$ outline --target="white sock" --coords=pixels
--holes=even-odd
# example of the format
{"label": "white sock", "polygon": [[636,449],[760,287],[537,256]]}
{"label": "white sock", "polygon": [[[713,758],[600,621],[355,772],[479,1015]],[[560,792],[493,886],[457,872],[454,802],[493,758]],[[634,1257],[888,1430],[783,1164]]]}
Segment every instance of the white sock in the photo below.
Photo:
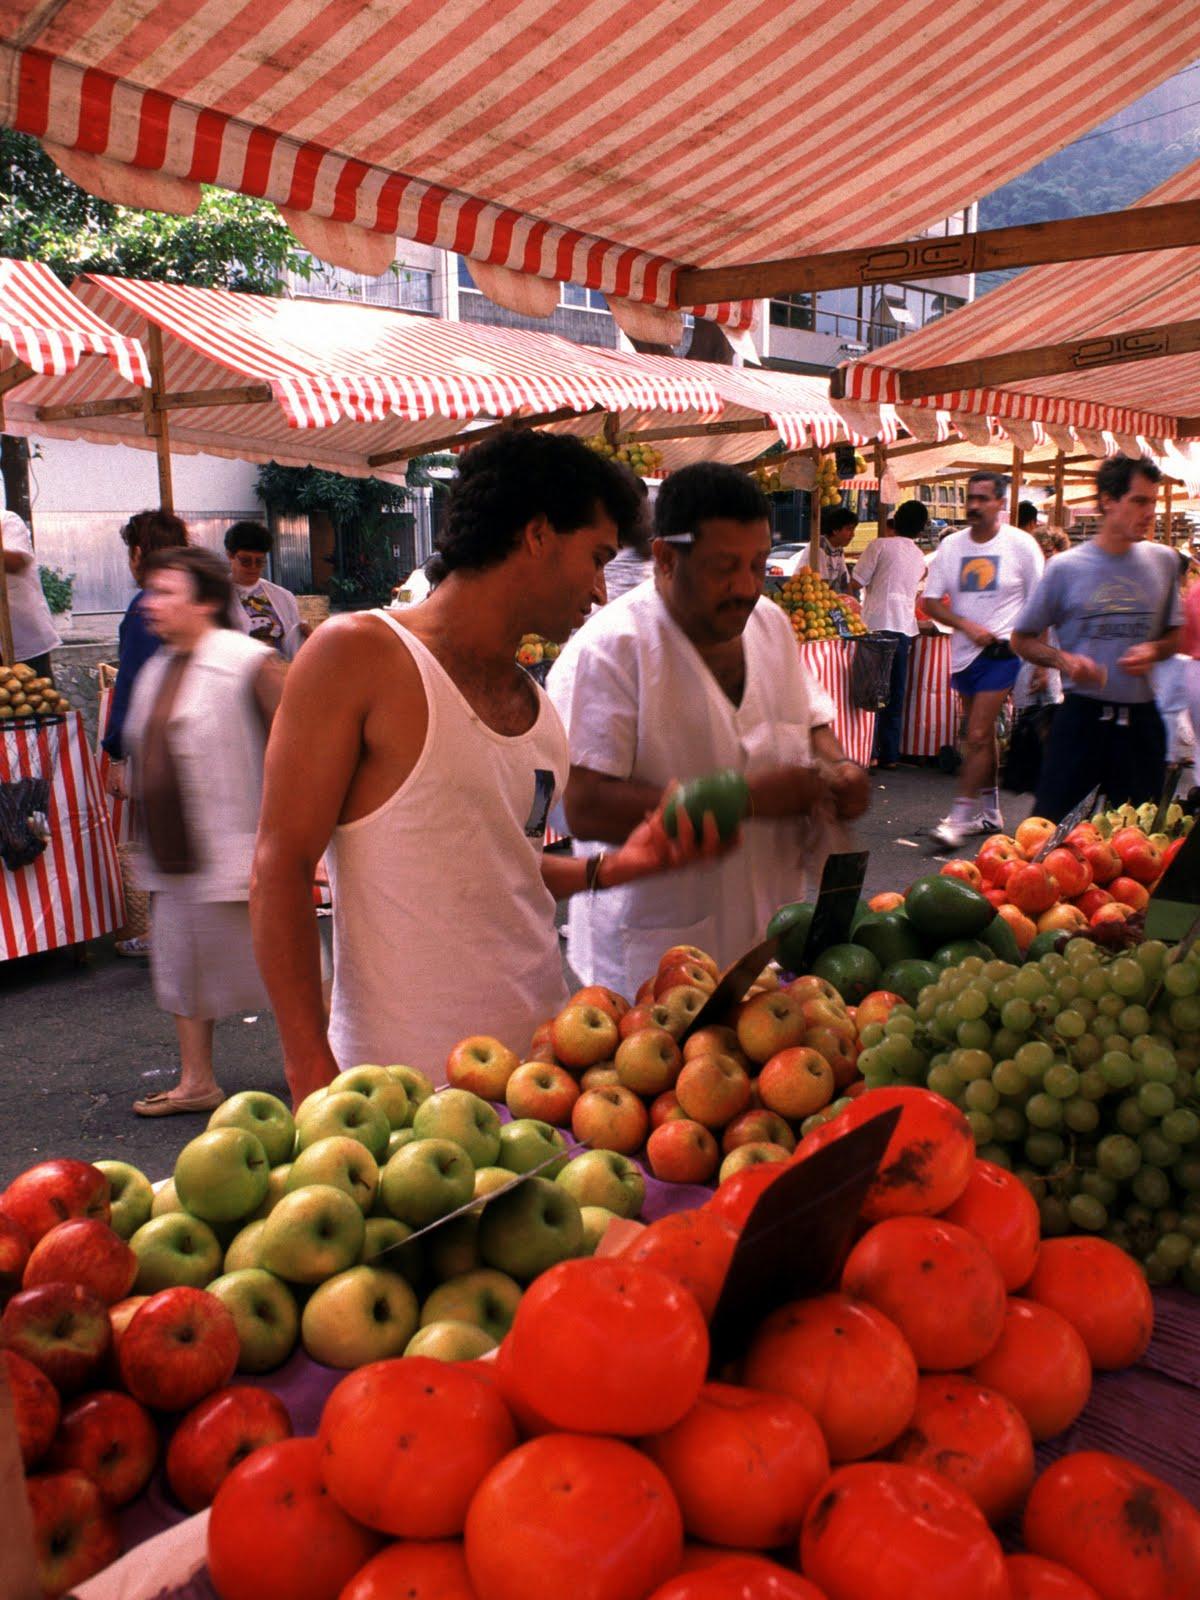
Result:
{"label": "white sock", "polygon": [[971,797],[958,796],[954,801],[951,814],[951,821],[957,823],[966,823],[971,821],[977,813],[977,801]]}
{"label": "white sock", "polygon": [[992,818],[999,818],[1001,814],[998,787],[994,787],[980,791],[979,801],[982,814]]}

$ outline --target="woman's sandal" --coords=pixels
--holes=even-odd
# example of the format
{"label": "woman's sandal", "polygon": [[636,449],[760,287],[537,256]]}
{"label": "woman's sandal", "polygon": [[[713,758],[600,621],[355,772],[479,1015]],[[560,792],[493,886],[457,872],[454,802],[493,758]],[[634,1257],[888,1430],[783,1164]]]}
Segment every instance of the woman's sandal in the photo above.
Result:
{"label": "woman's sandal", "polygon": [[225,1100],[224,1091],[218,1090],[208,1095],[190,1098],[181,1097],[168,1091],[157,1091],[134,1102],[132,1109],[138,1116],[157,1117],[178,1114],[211,1112]]}

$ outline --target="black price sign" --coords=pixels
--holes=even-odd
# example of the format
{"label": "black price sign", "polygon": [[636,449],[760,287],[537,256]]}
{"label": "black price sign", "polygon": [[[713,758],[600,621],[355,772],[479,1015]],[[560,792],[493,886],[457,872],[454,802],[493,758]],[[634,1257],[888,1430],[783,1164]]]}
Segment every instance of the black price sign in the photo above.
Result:
{"label": "black price sign", "polygon": [[1151,895],[1145,914],[1145,933],[1147,938],[1174,942],[1184,940],[1192,929],[1200,903],[1200,825],[1193,828]]}
{"label": "black price sign", "polygon": [[865,878],[869,857],[868,852],[846,852],[832,854],[826,859],[819,892],[805,945],[802,970],[806,971],[821,952],[833,945],[847,942]]}

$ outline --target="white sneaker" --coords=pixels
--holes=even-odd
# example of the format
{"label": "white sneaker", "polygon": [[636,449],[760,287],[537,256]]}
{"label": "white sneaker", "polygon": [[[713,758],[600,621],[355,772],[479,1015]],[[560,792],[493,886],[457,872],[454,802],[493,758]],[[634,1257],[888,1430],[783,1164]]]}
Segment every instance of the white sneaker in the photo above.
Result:
{"label": "white sneaker", "polygon": [[979,813],[969,824],[966,831],[973,835],[984,834],[988,835],[1004,831],[1003,818],[998,814]]}
{"label": "white sneaker", "polygon": [[961,846],[968,832],[973,831],[971,824],[962,825],[952,816],[948,816],[930,830],[930,837],[934,843],[950,851],[957,851]]}

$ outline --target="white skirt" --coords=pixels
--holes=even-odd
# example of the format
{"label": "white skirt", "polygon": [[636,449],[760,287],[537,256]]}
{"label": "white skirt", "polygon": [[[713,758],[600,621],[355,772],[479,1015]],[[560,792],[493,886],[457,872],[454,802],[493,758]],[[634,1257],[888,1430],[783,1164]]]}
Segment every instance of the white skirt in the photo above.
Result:
{"label": "white skirt", "polygon": [[151,971],[156,1001],[160,1008],[174,1015],[199,1019],[217,1019],[240,1013],[256,1013],[270,1008],[267,995],[255,962],[247,902],[206,902],[193,900],[177,890],[166,890],[153,894],[151,913]]}

